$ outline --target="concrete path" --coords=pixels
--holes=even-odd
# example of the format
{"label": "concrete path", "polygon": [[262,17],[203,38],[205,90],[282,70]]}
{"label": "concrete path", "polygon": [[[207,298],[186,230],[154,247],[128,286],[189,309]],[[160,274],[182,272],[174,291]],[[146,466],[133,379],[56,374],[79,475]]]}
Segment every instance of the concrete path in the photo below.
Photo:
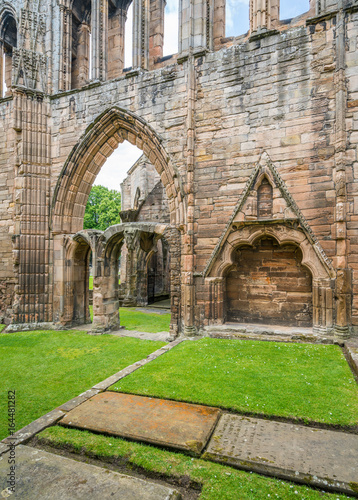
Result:
{"label": "concrete path", "polygon": [[[129,500],[181,500],[181,495],[174,489],[154,483],[118,473],[113,471],[84,463],[23,445],[18,445],[15,450],[16,467],[14,472],[9,469],[9,453],[0,456],[0,498],[6,498],[26,500],[100,500],[124,499]],[[11,478],[15,479],[14,493],[7,488],[11,487]]]}

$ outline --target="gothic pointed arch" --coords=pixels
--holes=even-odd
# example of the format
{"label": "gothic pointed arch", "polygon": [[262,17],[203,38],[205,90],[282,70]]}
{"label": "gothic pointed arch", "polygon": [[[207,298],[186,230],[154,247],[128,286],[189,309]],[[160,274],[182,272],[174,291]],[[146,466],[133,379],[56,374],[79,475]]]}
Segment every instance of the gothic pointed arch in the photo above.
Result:
{"label": "gothic pointed arch", "polygon": [[84,212],[89,194],[96,176],[107,159],[124,139],[141,149],[155,167],[165,188],[169,201],[171,224],[184,224],[184,195],[179,173],[165,149],[163,145],[163,141],[145,121],[130,112],[115,106],[101,114],[87,129],[70,154],[58,179],[52,201],[51,225],[54,233],[76,233],[82,229]]}

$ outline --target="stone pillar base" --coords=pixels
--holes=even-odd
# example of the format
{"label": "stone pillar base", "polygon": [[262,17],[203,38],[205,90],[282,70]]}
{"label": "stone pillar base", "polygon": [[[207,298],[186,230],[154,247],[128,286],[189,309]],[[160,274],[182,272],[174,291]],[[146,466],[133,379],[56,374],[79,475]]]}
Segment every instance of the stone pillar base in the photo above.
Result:
{"label": "stone pillar base", "polygon": [[196,336],[197,334],[197,330],[195,326],[185,326],[184,329],[184,335],[190,337]]}
{"label": "stone pillar base", "polygon": [[350,330],[348,326],[340,326],[336,325],[334,328],[334,336],[339,339],[342,340],[350,338]]}

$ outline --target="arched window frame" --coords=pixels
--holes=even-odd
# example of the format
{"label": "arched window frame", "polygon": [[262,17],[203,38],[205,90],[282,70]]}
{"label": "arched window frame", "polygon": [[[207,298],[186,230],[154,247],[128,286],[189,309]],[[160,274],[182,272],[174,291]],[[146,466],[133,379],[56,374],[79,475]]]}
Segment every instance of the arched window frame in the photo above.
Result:
{"label": "arched window frame", "polygon": [[6,97],[11,94],[12,76],[12,67],[13,51],[17,48],[18,40],[18,24],[16,14],[11,6],[6,5],[2,12],[0,14],[0,55],[1,59],[0,64],[0,97]]}

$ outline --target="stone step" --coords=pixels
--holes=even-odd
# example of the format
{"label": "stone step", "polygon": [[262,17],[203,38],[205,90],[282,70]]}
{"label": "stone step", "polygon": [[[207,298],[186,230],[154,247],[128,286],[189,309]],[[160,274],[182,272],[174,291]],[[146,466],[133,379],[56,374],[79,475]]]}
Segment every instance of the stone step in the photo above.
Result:
{"label": "stone step", "polygon": [[334,343],[334,338],[320,335],[321,334],[314,333],[312,328],[296,327],[289,327],[278,325],[264,325],[252,324],[226,323],[222,325],[212,325],[205,327],[204,332],[209,336],[213,338],[243,339],[258,340],[262,340],[292,342],[300,342],[317,343],[330,344]]}
{"label": "stone step", "polygon": [[[111,500],[115,499],[136,500],[180,500],[182,497],[179,492],[172,488],[130,476],[123,475],[113,471],[95,466],[26,446],[20,445],[13,450],[0,457],[0,497],[31,500],[99,500]],[[10,470],[9,453],[15,453],[16,467],[14,471]],[[14,492],[11,491],[12,485],[10,480],[14,479]]]}
{"label": "stone step", "polygon": [[223,414],[212,436],[203,458],[230,465],[243,469],[299,482],[325,489],[344,492],[358,496],[358,435],[266,420],[228,414]]}

